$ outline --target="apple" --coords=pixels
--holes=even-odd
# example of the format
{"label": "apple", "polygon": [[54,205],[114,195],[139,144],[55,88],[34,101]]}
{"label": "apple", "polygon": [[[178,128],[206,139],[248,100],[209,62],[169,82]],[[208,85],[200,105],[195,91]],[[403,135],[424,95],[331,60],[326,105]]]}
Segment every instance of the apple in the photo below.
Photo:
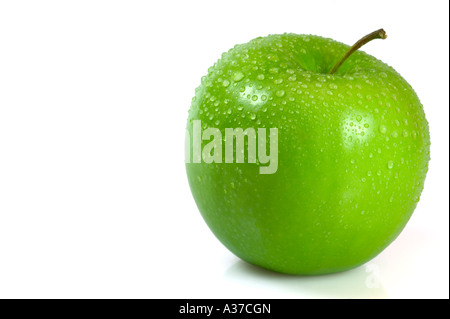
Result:
{"label": "apple", "polygon": [[[223,54],[202,79],[191,104],[186,128],[189,138],[186,153],[189,159],[196,156],[196,160],[187,160],[186,167],[189,184],[200,213],[215,236],[234,254],[249,263],[275,271],[290,274],[309,275],[339,272],[362,265],[380,253],[399,235],[414,211],[422,191],[430,157],[430,139],[428,125],[421,102],[413,89],[392,67],[357,49],[363,44],[375,38],[386,38],[382,29],[363,38],[352,47],[327,38],[311,35],[285,34],[260,37],[235,47]],[[230,142],[225,130],[253,128],[257,133],[276,128],[277,134],[258,144],[258,160],[245,153],[244,161],[238,161],[238,150],[231,154],[232,162],[225,160],[224,142]],[[277,165],[264,174],[260,169],[269,165],[259,150],[269,153],[271,147]],[[194,155],[196,148],[202,150],[202,156]],[[201,129],[200,135],[193,128]],[[247,139],[244,146],[251,146]]]}

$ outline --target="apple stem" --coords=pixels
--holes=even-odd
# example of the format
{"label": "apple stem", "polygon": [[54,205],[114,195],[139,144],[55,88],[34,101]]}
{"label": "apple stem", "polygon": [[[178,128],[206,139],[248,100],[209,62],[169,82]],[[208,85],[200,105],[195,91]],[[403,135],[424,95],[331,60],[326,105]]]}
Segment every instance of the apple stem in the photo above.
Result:
{"label": "apple stem", "polygon": [[379,29],[365,36],[356,42],[346,53],[333,67],[329,73],[330,74],[334,74],[345,61],[352,53],[360,48],[367,43],[375,39],[386,39],[387,37],[386,33],[383,29]]}

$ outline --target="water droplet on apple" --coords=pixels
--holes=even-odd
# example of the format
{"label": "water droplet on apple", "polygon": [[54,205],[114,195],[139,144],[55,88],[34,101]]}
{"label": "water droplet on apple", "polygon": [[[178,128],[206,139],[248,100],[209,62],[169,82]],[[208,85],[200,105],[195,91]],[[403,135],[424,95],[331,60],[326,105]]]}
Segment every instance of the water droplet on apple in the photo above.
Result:
{"label": "water droplet on apple", "polygon": [[233,76],[233,80],[236,82],[237,82],[241,81],[244,77],[244,74],[242,72],[238,71],[239,72],[235,72]]}
{"label": "water droplet on apple", "polygon": [[336,84],[332,83],[331,84],[330,83],[328,87],[333,90],[337,89],[338,88]]}
{"label": "water droplet on apple", "polygon": [[402,136],[406,138],[407,136],[408,138],[408,134],[409,135],[407,130],[403,130],[402,135]]}
{"label": "water droplet on apple", "polygon": [[392,160],[388,161],[388,165],[387,163],[388,169],[392,169],[394,166],[394,162]]}
{"label": "water droplet on apple", "polygon": [[283,79],[281,78],[277,79],[273,82],[276,84],[281,84],[283,81]]}
{"label": "water droplet on apple", "polygon": [[279,72],[279,68],[274,67],[274,68],[269,69],[269,73],[273,74],[277,74]]}
{"label": "water droplet on apple", "polygon": [[397,138],[398,137],[398,133],[395,131],[394,130],[391,134],[391,135],[393,138]]}
{"label": "water droplet on apple", "polygon": [[257,101],[258,100],[258,96],[257,95],[253,95],[252,97],[252,101]]}
{"label": "water droplet on apple", "polygon": [[277,55],[273,54],[269,54],[267,57],[268,60],[272,61],[277,62],[279,61],[279,57]]}
{"label": "water droplet on apple", "polygon": [[387,129],[385,125],[380,125],[379,130],[380,133],[385,134],[387,131]]}
{"label": "water droplet on apple", "polygon": [[264,74],[259,74],[257,77],[258,80],[264,80],[265,77]]}
{"label": "water droplet on apple", "polygon": [[285,91],[284,90],[280,90],[276,92],[276,95],[279,97],[283,97],[285,95]]}
{"label": "water droplet on apple", "polygon": [[230,85],[230,81],[226,79],[222,82],[222,84],[224,87],[228,87]]}

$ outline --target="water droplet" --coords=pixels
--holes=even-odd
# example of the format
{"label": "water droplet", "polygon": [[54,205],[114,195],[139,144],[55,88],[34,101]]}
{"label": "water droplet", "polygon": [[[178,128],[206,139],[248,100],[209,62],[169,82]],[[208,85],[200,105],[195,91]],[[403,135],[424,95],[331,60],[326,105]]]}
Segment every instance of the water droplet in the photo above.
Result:
{"label": "water droplet", "polygon": [[231,188],[235,188],[235,186],[234,182],[231,182],[230,184]]}
{"label": "water droplet", "polygon": [[262,95],[261,98],[262,101],[266,101],[267,100],[267,96],[266,95]]}
{"label": "water droplet", "polygon": [[380,125],[379,130],[380,133],[385,134],[387,131],[387,129],[385,125]]}
{"label": "water droplet", "polygon": [[254,114],[252,113],[250,117],[252,119],[250,120],[255,120],[256,118],[256,114]]}
{"label": "water droplet", "polygon": [[365,128],[369,128],[369,124],[367,123],[365,123],[364,126]]}
{"label": "water droplet", "polygon": [[257,77],[258,80],[264,80],[265,77],[264,74],[259,74]]}
{"label": "water droplet", "polygon": [[359,114],[356,118],[356,119],[359,123],[362,119],[362,116],[360,115]]}
{"label": "water droplet", "polygon": [[237,82],[241,81],[244,77],[244,74],[242,72],[238,71],[239,72],[235,72],[233,76],[233,80],[236,82]]}
{"label": "water droplet", "polygon": [[278,56],[274,54],[269,54],[267,57],[267,59],[275,62],[278,62],[279,60]]}
{"label": "water droplet", "polygon": [[368,177],[372,176],[372,172],[370,170],[367,172],[367,176],[370,176]]}
{"label": "water droplet", "polygon": [[329,83],[329,88],[333,90],[337,89],[337,85],[333,83],[331,83],[330,85]]}
{"label": "water droplet", "polygon": [[197,176],[198,183],[199,181],[201,184],[202,180],[201,176]]}
{"label": "water droplet", "polygon": [[252,101],[257,101],[258,100],[258,96],[257,95],[253,95],[252,97]]}
{"label": "water droplet", "polygon": [[281,78],[277,79],[273,82],[276,84],[281,84],[283,81],[283,79]]}
{"label": "water droplet", "polygon": [[377,176],[381,176],[381,172],[382,174],[381,170],[378,170],[377,172]]}
{"label": "water droplet", "polygon": [[279,97],[283,97],[285,95],[285,91],[284,90],[280,90],[276,92],[276,95]]}
{"label": "water droplet", "polygon": [[275,74],[279,72],[279,69],[275,67],[275,68],[268,69],[270,70],[268,71],[272,74]]}
{"label": "water droplet", "polygon": [[391,134],[391,135],[393,138],[397,138],[398,137],[398,133],[395,131],[394,130]]}
{"label": "water droplet", "polygon": [[228,87],[230,85],[230,81],[226,79],[222,82],[222,84],[224,87]]}
{"label": "water droplet", "polygon": [[388,161],[388,165],[387,163],[388,169],[392,169],[394,166],[394,162],[392,160]]}
{"label": "water droplet", "polygon": [[407,130],[403,130],[402,135],[404,137],[408,137],[408,135],[409,135]]}

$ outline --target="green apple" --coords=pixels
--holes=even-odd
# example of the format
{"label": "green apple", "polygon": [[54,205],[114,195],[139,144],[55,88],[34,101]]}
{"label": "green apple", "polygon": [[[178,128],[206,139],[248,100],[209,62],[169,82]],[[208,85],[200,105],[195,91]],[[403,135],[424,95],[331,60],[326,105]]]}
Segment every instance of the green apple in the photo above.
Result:
{"label": "green apple", "polygon": [[[209,128],[217,128],[223,135],[202,135],[200,148],[204,147],[215,138],[224,139],[226,128],[277,128],[277,165],[271,172],[261,173],[262,160],[250,161],[249,155],[244,162],[236,162],[237,151],[233,153],[235,162],[217,160],[226,156],[217,148],[209,148],[219,155],[215,161],[187,161],[186,168],[190,187],[199,211],[214,234],[231,252],[249,263],[282,273],[307,275],[339,272],[359,266],[376,256],[398,236],[414,211],[423,188],[430,157],[430,139],[428,125],[421,102],[412,88],[392,67],[361,51],[355,51],[362,43],[377,37],[373,35],[351,48],[334,40],[312,35],[284,34],[257,38],[245,44],[237,45],[226,53],[213,65],[196,90],[189,113],[186,131],[194,136],[194,123],[201,123],[202,133]],[[268,139],[266,145],[258,144],[258,148],[275,149]],[[195,145],[188,143],[188,154],[195,154]]]}

